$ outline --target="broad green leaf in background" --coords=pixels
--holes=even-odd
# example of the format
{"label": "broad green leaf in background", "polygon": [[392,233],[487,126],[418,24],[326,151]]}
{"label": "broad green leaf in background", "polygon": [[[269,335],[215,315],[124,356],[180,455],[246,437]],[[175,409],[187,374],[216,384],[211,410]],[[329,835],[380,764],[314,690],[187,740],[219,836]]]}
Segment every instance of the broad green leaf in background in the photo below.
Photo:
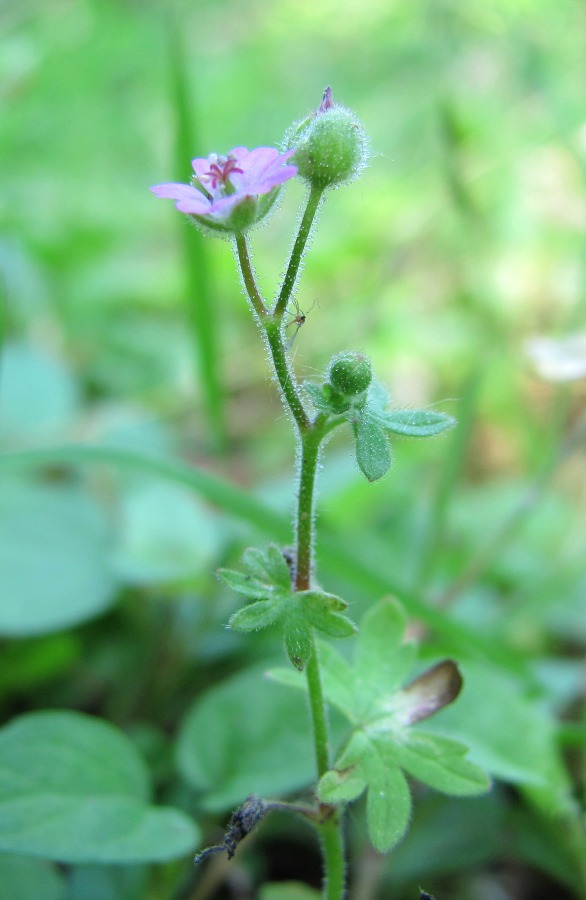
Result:
{"label": "broad green leaf in background", "polygon": [[0,889],[7,900],[66,900],[66,883],[64,875],[58,871],[54,864],[38,859],[31,859],[19,854],[0,853]]}
{"label": "broad green leaf in background", "polygon": [[0,634],[7,636],[26,636],[61,630],[94,617],[108,609],[114,603],[117,584],[111,568],[109,531],[105,518],[99,507],[87,496],[72,488],[13,484],[5,483],[0,491]]}
{"label": "broad green leaf in background", "polygon": [[162,482],[144,483],[126,488],[121,497],[120,542],[114,557],[115,568],[123,579],[135,583],[167,582],[192,577],[209,569],[218,546],[219,533],[211,512],[190,492],[177,486]]}
{"label": "broad green leaf in background", "polygon": [[[190,488],[207,501],[220,507],[226,512],[247,522],[262,533],[285,543],[290,537],[290,516],[277,511],[241,488],[177,459],[104,445],[71,444],[47,449],[7,453],[0,456],[0,471],[6,473],[33,470],[52,465],[71,466],[98,464],[115,466],[123,472],[146,473]],[[420,619],[461,652],[472,650],[506,668],[518,669],[518,663],[505,648],[425,602],[393,577],[388,568],[365,554],[362,546],[343,541],[338,534],[331,534],[324,530],[319,541],[319,553],[324,570],[375,594],[392,593],[398,597],[412,615]]]}
{"label": "broad green leaf in background", "polygon": [[149,894],[150,873],[148,865],[79,865],[71,866],[69,873],[67,900],[115,900],[144,900]]}
{"label": "broad green leaf in background", "polygon": [[198,831],[192,820],[176,809],[156,807],[150,804],[148,777],[145,764],[126,735],[105,722],[80,713],[55,711],[32,713],[17,718],[0,730],[0,849],[68,863],[122,863],[168,860],[191,853],[198,843]]}
{"label": "broad green leaf in background", "polygon": [[17,440],[46,439],[63,434],[72,423],[79,407],[79,390],[72,373],[68,371],[62,360],[31,344],[9,342],[2,349],[2,363],[0,383],[0,440],[4,446],[13,446]]}
{"label": "broad green leaf in background", "polygon": [[196,700],[182,723],[177,744],[177,761],[181,773],[192,786],[202,793],[202,803],[205,808],[214,811],[222,811],[242,802],[251,792],[267,798],[275,798],[309,785],[314,775],[314,763],[310,739],[307,733],[307,708],[303,697],[267,680],[260,669],[245,671],[208,690]]}

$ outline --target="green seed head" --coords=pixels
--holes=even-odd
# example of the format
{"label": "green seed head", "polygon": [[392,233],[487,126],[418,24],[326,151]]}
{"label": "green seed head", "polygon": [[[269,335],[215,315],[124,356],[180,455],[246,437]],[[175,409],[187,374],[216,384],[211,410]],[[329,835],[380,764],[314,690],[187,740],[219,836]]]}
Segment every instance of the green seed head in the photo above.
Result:
{"label": "green seed head", "polygon": [[332,102],[330,88],[324,94],[324,98],[317,112],[292,128],[287,136],[286,143],[288,149],[296,147],[296,152],[290,161],[298,167],[298,174],[314,187],[322,189],[351,181],[360,174],[366,163],[368,156],[366,134],[361,124],[352,112]]}

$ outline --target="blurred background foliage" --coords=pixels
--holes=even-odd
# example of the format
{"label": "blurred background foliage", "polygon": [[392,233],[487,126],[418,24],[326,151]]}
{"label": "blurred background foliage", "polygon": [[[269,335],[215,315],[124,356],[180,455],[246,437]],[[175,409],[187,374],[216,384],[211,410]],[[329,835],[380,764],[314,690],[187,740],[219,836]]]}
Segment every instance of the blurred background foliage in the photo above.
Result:
{"label": "blurred background foliage", "polygon": [[[293,347],[299,378],[318,378],[333,353],[346,348],[366,350],[399,407],[438,405],[461,421],[458,430],[432,442],[396,441],[394,469],[380,485],[361,481],[347,439],[336,437],[326,449],[320,487],[319,569],[324,586],[348,598],[355,616],[378,596],[394,590],[417,621],[429,657],[450,653],[470,667],[472,709],[486,708],[477,757],[506,782],[483,800],[452,801],[420,792],[411,834],[388,862],[366,848],[360,808],[351,815],[353,898],[416,898],[418,883],[451,900],[586,897],[583,839],[568,797],[584,797],[586,596],[583,453],[586,203],[586,10],[580,0],[377,0],[138,2],[127,0],[25,0],[0,7],[1,276],[3,352],[0,373],[0,591],[0,703],[5,720],[22,711],[66,707],[104,716],[131,735],[149,762],[158,798],[193,813],[212,842],[229,809],[254,788],[254,773],[276,772],[267,794],[298,790],[311,777],[300,746],[294,763],[276,757],[291,741],[274,723],[279,704],[269,698],[254,741],[229,731],[237,708],[257,712],[251,664],[281,662],[271,635],[241,638],[223,627],[237,603],[213,577],[250,542],[288,541],[294,456],[290,423],[282,413],[227,243],[203,240],[170,205],[157,202],[147,189],[152,183],[188,179],[191,157],[280,142],[288,125],[317,106],[326,85],[360,116],[371,138],[372,161],[361,180],[327,198],[296,299],[308,318]],[[317,885],[320,868],[303,827],[275,815],[228,874],[221,863],[199,883],[185,860],[152,868],[56,867],[4,854],[0,867],[15,896],[84,898],[246,897],[259,882],[289,878]],[[271,222],[253,236],[258,277],[270,297],[283,272],[304,188],[292,183]],[[557,774],[545,801],[528,788],[550,750],[563,758],[571,778]],[[552,727],[545,751],[541,719],[522,719],[530,702]],[[502,746],[482,755],[489,731],[511,733]],[[453,729],[474,745],[474,734],[455,721]]]}

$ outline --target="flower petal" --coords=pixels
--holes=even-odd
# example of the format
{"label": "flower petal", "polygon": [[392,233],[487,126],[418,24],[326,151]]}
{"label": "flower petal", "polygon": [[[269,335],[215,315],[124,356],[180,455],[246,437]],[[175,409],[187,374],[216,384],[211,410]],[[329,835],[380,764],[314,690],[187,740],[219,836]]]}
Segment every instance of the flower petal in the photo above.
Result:
{"label": "flower petal", "polygon": [[231,180],[237,191],[253,194],[266,193],[276,186],[293,177],[297,174],[297,168],[293,166],[283,166],[283,163],[296,151],[292,150],[280,155],[276,148],[262,147],[251,151],[245,160],[240,160],[240,165],[244,170],[243,174],[233,173]]}
{"label": "flower petal", "polygon": [[177,201],[176,208],[183,212],[198,214],[204,214],[210,210],[210,202],[202,193],[195,188],[189,185],[177,183],[165,183],[151,187],[151,191],[159,197],[173,199]]}

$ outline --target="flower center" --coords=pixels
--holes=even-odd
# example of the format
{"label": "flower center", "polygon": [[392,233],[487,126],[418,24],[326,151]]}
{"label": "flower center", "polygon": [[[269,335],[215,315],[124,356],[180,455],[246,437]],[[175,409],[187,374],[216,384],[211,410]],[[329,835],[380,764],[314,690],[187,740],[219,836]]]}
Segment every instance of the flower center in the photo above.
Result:
{"label": "flower center", "polygon": [[243,174],[243,170],[236,165],[236,160],[233,156],[221,157],[214,154],[209,157],[210,167],[208,171],[201,177],[202,182],[209,182],[211,188],[214,192],[220,185],[226,189],[230,186],[230,176],[234,173],[238,173]]}

